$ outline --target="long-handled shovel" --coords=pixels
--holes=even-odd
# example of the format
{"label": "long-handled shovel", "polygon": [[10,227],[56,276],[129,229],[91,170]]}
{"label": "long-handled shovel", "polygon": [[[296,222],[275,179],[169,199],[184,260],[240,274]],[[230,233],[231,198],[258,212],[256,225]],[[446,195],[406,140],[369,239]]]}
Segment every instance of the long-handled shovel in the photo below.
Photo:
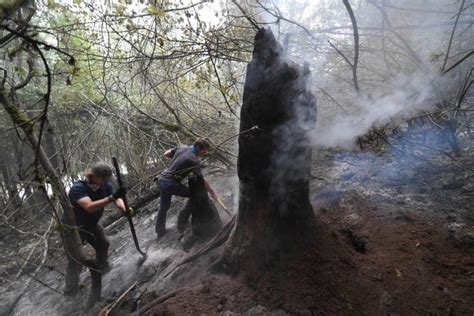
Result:
{"label": "long-handled shovel", "polygon": [[230,212],[226,206],[218,196],[217,195],[213,197],[213,200],[219,204],[227,213],[230,216],[234,215]]}
{"label": "long-handled shovel", "polygon": [[[122,199],[124,203],[126,211],[125,213],[128,220],[131,231],[135,245],[135,246],[137,250],[143,257],[143,262],[146,258],[146,253],[141,250],[139,245],[131,215],[129,209],[127,198],[125,195]],[[123,188],[123,184],[119,166],[116,157],[112,157],[112,161],[115,169],[118,183],[120,188]]]}

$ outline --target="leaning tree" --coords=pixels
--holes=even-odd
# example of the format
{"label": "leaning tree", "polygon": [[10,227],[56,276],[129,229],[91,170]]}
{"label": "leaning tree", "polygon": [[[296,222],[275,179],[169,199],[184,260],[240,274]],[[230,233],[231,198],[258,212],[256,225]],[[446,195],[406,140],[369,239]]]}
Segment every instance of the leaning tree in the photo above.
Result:
{"label": "leaning tree", "polygon": [[[58,171],[55,160],[47,151],[48,116],[51,99],[53,80],[53,70],[48,59],[54,52],[59,54],[56,56],[66,57],[71,66],[75,65],[76,59],[67,52],[38,38],[36,32],[29,24],[31,18],[36,12],[37,8],[34,2],[24,1],[15,1],[0,7],[0,44],[11,46],[12,56],[24,54],[28,55],[28,71],[23,80],[18,80],[14,73],[18,68],[9,63],[0,65],[0,105],[10,119],[20,138],[24,139],[34,153],[34,171],[35,181],[40,188],[52,211],[60,229],[63,246],[66,253],[77,262],[89,268],[91,274],[92,284],[89,299],[89,305],[92,305],[100,299],[101,291],[101,273],[97,266],[97,262],[88,256],[83,249],[82,244],[76,224],[73,209],[66,192],[65,186]],[[19,90],[28,88],[34,84],[38,91],[39,100],[27,101],[19,98],[17,94]],[[30,117],[25,110],[29,102],[44,105],[38,117]],[[57,200],[64,213],[61,221],[53,199]],[[53,194],[52,198],[47,195],[46,183],[50,184]],[[29,61],[34,57],[38,64]]]}

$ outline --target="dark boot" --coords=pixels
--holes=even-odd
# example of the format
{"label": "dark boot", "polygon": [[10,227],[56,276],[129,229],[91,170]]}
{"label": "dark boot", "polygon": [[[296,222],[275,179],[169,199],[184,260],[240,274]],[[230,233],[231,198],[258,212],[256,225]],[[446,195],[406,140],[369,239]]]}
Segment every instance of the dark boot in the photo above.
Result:
{"label": "dark boot", "polygon": [[101,291],[102,277],[101,273],[98,273],[94,271],[91,271],[91,288],[87,304],[87,309],[89,309],[93,307],[96,302],[100,301],[101,297]]}
{"label": "dark boot", "polygon": [[79,274],[83,267],[79,264],[73,259],[68,256],[68,263],[66,271],[66,283],[64,291],[64,295],[68,297],[74,297],[78,294],[79,288]]}
{"label": "dark boot", "polygon": [[105,234],[105,230],[102,226],[98,224],[96,228],[94,233],[95,241],[94,247],[96,251],[97,262],[99,270],[104,274],[108,272],[112,269],[112,265],[108,262],[108,251],[110,244]]}
{"label": "dark boot", "polygon": [[167,233],[166,226],[165,224],[157,224],[155,228],[155,232],[157,233],[157,238],[161,238],[163,236]]}
{"label": "dark boot", "polygon": [[180,233],[183,233],[185,230],[188,223],[189,219],[191,215],[191,209],[187,204],[185,208],[181,210],[179,214],[178,213],[177,228]]}

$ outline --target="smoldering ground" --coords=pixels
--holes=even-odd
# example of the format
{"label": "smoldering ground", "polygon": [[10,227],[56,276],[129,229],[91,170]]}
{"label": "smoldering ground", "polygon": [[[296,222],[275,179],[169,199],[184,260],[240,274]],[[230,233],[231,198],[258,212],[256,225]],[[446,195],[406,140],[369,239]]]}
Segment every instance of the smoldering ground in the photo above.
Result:
{"label": "smoldering ground", "polygon": [[359,96],[354,93],[353,97],[356,109],[352,113],[338,114],[323,125],[319,125],[311,135],[312,143],[312,147],[341,148],[349,148],[354,147],[357,138],[366,134],[370,129],[380,127],[392,121],[396,121],[401,122],[425,110],[431,110],[436,102],[436,97],[434,91],[434,82],[441,82],[443,79],[439,77],[434,72],[408,76],[402,76],[395,79],[392,83],[392,88],[390,92],[371,96]]}
{"label": "smoldering ground", "polygon": [[[416,129],[407,125],[407,120],[431,112],[443,111],[444,118],[452,117],[448,105],[456,103],[463,85],[462,78],[469,78],[469,67],[472,57],[463,63],[455,72],[444,74],[442,69],[448,69],[473,46],[474,38],[468,22],[472,14],[472,8],[460,1],[453,3],[437,0],[420,2],[400,1],[395,4],[385,1],[369,1],[351,2],[359,28],[360,37],[358,77],[361,89],[358,94],[354,88],[350,64],[354,57],[353,26],[343,4],[325,1],[268,1],[259,16],[267,23],[277,22],[270,26],[278,39],[284,40],[289,59],[301,63],[308,62],[311,72],[310,89],[318,99],[318,121],[314,130],[306,132],[310,141],[307,145],[317,150],[333,149],[349,153],[356,161],[371,153],[362,153],[358,159],[352,155],[358,148],[356,140],[376,128],[391,126],[394,133],[386,135],[384,149],[387,160],[403,158],[409,168],[415,170],[431,159],[440,155],[446,158],[450,155],[443,129],[427,119]],[[298,165],[298,157],[276,154],[272,166],[280,166],[271,170],[292,170],[292,166]],[[292,128],[286,124],[279,129],[288,145],[297,141],[292,135]],[[459,131],[460,142],[467,148],[471,140]],[[308,176],[293,172],[274,177],[281,180],[288,176],[299,177]],[[305,117],[295,106],[295,117]],[[326,24],[337,25],[332,29],[325,28]],[[304,121],[292,121],[303,126]],[[286,190],[276,185],[276,191]],[[277,19],[281,15],[286,19]],[[379,176],[384,177],[383,171]],[[459,23],[455,24],[456,17]]]}

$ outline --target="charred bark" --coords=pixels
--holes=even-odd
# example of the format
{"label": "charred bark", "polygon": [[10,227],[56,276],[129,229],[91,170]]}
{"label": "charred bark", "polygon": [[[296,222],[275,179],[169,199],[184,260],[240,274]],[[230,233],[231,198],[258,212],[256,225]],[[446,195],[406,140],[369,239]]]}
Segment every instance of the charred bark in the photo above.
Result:
{"label": "charred bark", "polygon": [[177,226],[179,231],[184,231],[189,221],[191,217],[191,226],[194,235],[201,237],[210,237],[215,235],[222,227],[222,223],[216,208],[212,201],[210,200],[202,177],[193,177],[189,179],[190,197],[186,204],[184,209],[179,213]]}
{"label": "charred bark", "polygon": [[280,44],[276,40],[270,30],[261,29],[256,33],[252,60],[248,65],[241,112],[240,132],[246,131],[255,126],[260,127],[249,133],[240,133],[239,140],[238,173],[240,181],[240,196],[237,221],[221,260],[217,264],[229,272],[235,272],[241,268],[249,272],[271,265],[282,251],[288,250],[312,229],[314,222],[314,214],[309,199],[309,184],[311,173],[311,150],[309,132],[314,129],[316,121],[316,101],[314,95],[307,88],[310,72],[307,65],[301,66],[287,59]]}

